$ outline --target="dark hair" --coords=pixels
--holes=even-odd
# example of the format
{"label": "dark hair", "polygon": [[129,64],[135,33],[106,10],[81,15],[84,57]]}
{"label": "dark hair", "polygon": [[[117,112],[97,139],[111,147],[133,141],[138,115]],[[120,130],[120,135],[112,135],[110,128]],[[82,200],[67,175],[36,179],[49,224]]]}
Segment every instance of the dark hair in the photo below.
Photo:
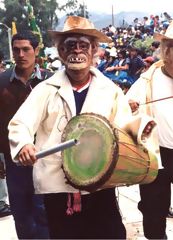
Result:
{"label": "dark hair", "polygon": [[32,46],[34,50],[37,46],[38,48],[39,42],[38,36],[33,33],[31,32],[33,31],[25,30],[27,31],[23,31],[16,33],[18,34],[13,35],[12,40],[12,45],[13,47],[13,42],[16,40],[28,40]]}
{"label": "dark hair", "polygon": [[160,46],[160,42],[158,41],[154,41],[154,43],[153,41],[151,45],[156,48],[158,48]]}
{"label": "dark hair", "polygon": [[122,58],[126,58],[126,54],[127,56],[126,51],[127,50],[121,50],[117,53],[120,54],[124,57]]}
{"label": "dark hair", "polygon": [[140,51],[141,50],[137,47],[132,43],[128,45],[127,50],[130,51],[136,51],[138,54]]}

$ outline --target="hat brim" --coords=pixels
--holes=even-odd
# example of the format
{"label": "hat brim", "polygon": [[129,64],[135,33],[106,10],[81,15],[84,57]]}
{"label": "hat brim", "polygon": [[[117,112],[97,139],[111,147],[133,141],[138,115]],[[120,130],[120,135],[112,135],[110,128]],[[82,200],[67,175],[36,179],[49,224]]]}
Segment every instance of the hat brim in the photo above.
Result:
{"label": "hat brim", "polygon": [[154,40],[159,41],[163,40],[164,39],[168,39],[173,40],[173,38],[170,38],[162,34],[158,33],[154,33],[154,37],[153,35]]}
{"label": "hat brim", "polygon": [[100,42],[111,43],[112,41],[112,39],[108,37],[103,33],[95,29],[81,29],[77,28],[79,29],[74,29],[67,31],[60,31],[48,30],[48,32],[53,39],[57,39],[61,36],[62,36],[73,33],[81,34],[97,38],[98,41]]}

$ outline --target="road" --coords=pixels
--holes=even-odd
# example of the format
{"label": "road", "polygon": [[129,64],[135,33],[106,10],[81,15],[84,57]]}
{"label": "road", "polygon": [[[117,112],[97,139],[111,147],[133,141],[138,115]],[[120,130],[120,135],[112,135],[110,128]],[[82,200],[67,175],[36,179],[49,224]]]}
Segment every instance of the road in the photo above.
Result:
{"label": "road", "polygon": [[[135,186],[125,187],[120,187],[118,188],[119,204],[121,211],[124,223],[126,227],[127,231],[127,239],[130,240],[146,240],[146,239],[143,234],[142,221],[142,215],[138,209],[137,208],[137,204],[140,199],[138,185],[133,185]],[[173,218],[167,218],[167,235],[169,240],[173,240]],[[173,184],[172,186],[172,194],[173,192]]]}
{"label": "road", "polygon": [[[146,240],[146,239],[143,234],[142,223],[142,216],[140,212],[137,208],[137,204],[139,200],[139,192],[138,185],[133,185],[135,186],[125,187],[119,187],[117,190],[117,194],[119,202],[119,204],[124,223],[126,227],[127,231],[127,240]],[[12,216],[7,216],[9,217],[0,218],[0,240],[16,240],[17,238],[16,232],[15,230],[14,221]],[[173,218],[168,218],[167,221],[167,231],[168,239],[171,240],[173,239]],[[173,186],[172,188],[172,194],[173,192]]]}

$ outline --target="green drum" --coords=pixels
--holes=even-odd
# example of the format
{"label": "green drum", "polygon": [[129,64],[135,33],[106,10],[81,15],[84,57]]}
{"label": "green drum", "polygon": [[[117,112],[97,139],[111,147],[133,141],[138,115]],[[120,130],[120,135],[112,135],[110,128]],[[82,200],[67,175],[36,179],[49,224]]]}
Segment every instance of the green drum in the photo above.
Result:
{"label": "green drum", "polygon": [[94,191],[100,188],[106,188],[123,185],[129,185],[139,183],[145,183],[152,182],[155,178],[157,174],[157,161],[156,157],[150,154],[146,150],[141,147],[136,145],[128,134],[120,129],[116,128],[113,128],[107,119],[99,115],[89,113],[85,113],[74,117],[69,121],[62,135],[62,142],[72,139],[76,139],[80,142],[76,146],[67,149],[62,152],[63,165],[63,169],[68,182],[73,186],[78,189],[90,191]]}

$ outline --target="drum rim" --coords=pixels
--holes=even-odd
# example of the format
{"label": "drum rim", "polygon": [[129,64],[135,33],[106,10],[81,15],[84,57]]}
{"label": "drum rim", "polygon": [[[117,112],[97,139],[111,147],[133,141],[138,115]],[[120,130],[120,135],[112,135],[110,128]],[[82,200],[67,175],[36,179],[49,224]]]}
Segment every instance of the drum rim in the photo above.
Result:
{"label": "drum rim", "polygon": [[[116,166],[116,165],[118,158],[119,147],[118,146],[118,132],[115,133],[115,129],[116,130],[108,120],[107,118],[101,115],[93,113],[82,113],[79,115],[75,116],[70,119],[68,123],[63,132],[62,137],[62,141],[65,141],[66,134],[66,130],[68,127],[71,121],[78,117],[88,116],[95,117],[102,120],[103,121],[108,125],[113,134],[113,138],[114,142],[113,141],[111,152],[112,158],[110,161],[110,165],[109,163],[106,171],[94,184],[92,183],[90,184],[89,182],[86,186],[85,184],[79,185],[78,183],[74,183],[73,179],[71,179],[71,177],[67,171],[65,169],[63,163],[62,166],[63,172],[64,172],[67,183],[76,188],[80,190],[85,190],[91,192],[98,190],[102,186],[103,186],[106,181],[110,178]],[[64,157],[64,152],[62,152],[62,160]]]}

